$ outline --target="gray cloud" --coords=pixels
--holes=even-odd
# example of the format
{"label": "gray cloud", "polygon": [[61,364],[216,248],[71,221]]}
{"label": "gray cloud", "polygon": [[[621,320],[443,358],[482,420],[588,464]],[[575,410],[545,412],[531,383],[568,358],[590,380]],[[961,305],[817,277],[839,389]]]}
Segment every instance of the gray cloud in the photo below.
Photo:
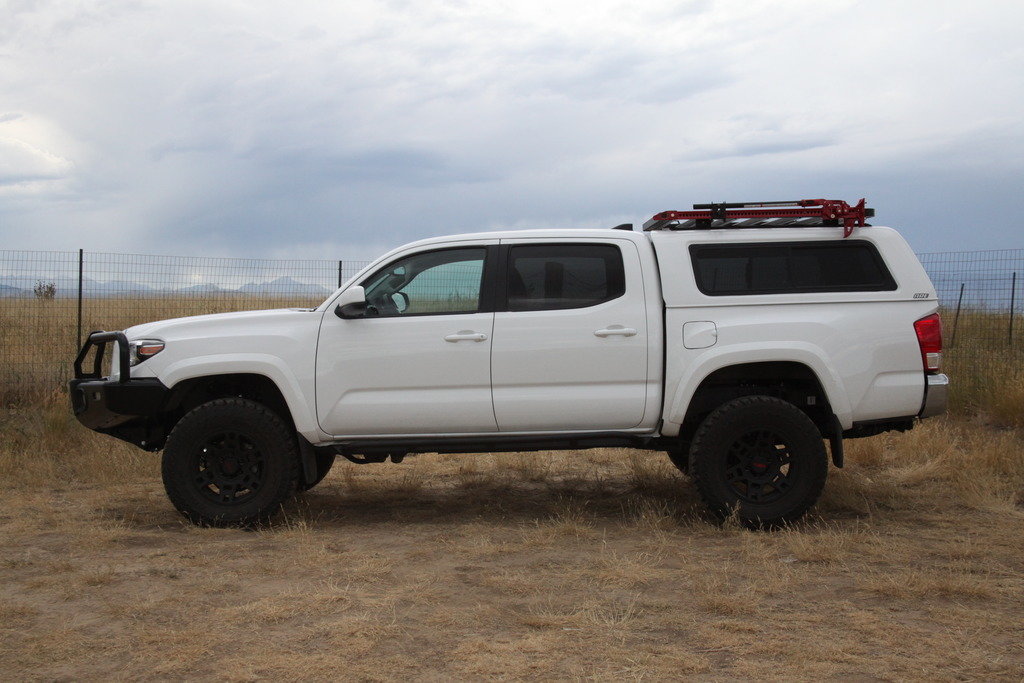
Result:
{"label": "gray cloud", "polygon": [[462,166],[448,156],[438,151],[387,147],[350,152],[327,154],[319,150],[311,149],[288,150],[262,149],[243,156],[244,159],[251,159],[275,173],[276,178],[285,173],[293,184],[334,185],[340,183],[359,185],[371,185],[384,184],[400,188],[409,186],[428,187],[448,186],[459,183],[492,182],[498,178],[491,168]]}
{"label": "gray cloud", "polygon": [[836,139],[815,137],[790,139],[783,135],[772,135],[759,140],[740,141],[718,149],[702,149],[698,147],[675,158],[680,162],[697,161],[703,161],[741,157],[750,157],[764,155],[776,155],[818,149],[836,144]]}
{"label": "gray cloud", "polygon": [[[6,3],[0,14],[0,239],[7,248],[78,248],[161,252],[343,257],[434,234],[505,227],[612,225],[697,201],[864,195],[916,244],[945,248],[1021,246],[1005,201],[1022,179],[1024,89],[1018,76],[1024,68],[1016,34],[1024,9],[991,0],[966,7],[843,1],[824,6],[809,0],[768,7],[715,3],[517,3],[495,11],[473,3],[358,1],[285,7],[268,1],[242,7],[195,2],[110,1],[76,6],[56,2]],[[954,227],[963,220],[974,221],[968,245]]]}

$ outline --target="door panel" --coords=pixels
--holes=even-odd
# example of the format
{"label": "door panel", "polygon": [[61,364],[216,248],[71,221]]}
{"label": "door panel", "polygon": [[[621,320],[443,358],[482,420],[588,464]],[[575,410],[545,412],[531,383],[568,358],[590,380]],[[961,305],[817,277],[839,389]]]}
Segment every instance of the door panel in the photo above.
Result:
{"label": "door panel", "polygon": [[614,284],[595,283],[590,266],[564,249],[565,240],[550,244],[553,263],[543,263],[543,250],[523,251],[524,265],[516,269],[516,244],[538,245],[538,241],[502,240],[502,244],[509,244],[509,306],[521,309],[557,306],[557,310],[522,310],[500,311],[495,314],[492,359],[492,377],[495,414],[500,431],[546,431],[627,429],[638,425],[643,417],[647,391],[648,332],[639,257],[634,245],[627,241],[587,242],[615,246],[622,259],[621,285],[625,288],[618,297],[572,309],[574,297],[583,304],[617,293]]}
{"label": "door panel", "polygon": [[[342,320],[328,313],[323,323],[318,354],[317,403],[321,429],[332,435],[413,434],[496,431],[496,425],[491,402],[489,369],[493,313],[413,317]],[[485,340],[446,341],[447,335],[485,334]]]}
{"label": "door panel", "polygon": [[[490,389],[490,359],[494,312],[447,312],[491,307],[480,302],[482,280],[494,277],[483,266],[485,248],[424,251],[397,258],[358,284],[366,286],[369,317],[343,320],[329,312],[323,318],[317,352],[317,413],[322,430],[336,436],[496,432]],[[488,242],[467,245],[481,247]]]}

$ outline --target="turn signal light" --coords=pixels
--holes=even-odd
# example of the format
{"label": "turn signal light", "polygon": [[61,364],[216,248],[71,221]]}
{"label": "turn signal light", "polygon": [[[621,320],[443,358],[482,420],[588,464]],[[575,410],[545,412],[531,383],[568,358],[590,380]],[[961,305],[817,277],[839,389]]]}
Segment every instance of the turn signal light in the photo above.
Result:
{"label": "turn signal light", "polygon": [[129,343],[129,348],[130,365],[134,367],[136,365],[155,355],[164,349],[164,342],[157,340],[134,340]]}

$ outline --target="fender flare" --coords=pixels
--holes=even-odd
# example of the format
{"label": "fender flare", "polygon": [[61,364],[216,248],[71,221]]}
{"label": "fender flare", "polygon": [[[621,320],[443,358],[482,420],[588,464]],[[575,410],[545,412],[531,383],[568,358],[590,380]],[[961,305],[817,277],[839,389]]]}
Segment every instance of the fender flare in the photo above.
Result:
{"label": "fender flare", "polygon": [[247,353],[232,353],[190,357],[174,362],[162,370],[158,377],[164,385],[172,389],[181,382],[195,378],[234,374],[252,374],[266,376],[282,394],[298,433],[314,443],[321,441],[321,434],[315,416],[315,409],[306,400],[298,380],[282,359],[269,354]]}
{"label": "fender flare", "polygon": [[811,344],[793,342],[785,347],[768,349],[754,343],[733,345],[721,349],[710,348],[691,365],[670,399],[666,401],[664,435],[669,436],[677,435],[692,399],[700,385],[714,372],[731,366],[765,362],[792,362],[806,366],[817,378],[835,415],[844,429],[852,427],[852,409],[841,378],[826,361],[827,357],[819,347]]}

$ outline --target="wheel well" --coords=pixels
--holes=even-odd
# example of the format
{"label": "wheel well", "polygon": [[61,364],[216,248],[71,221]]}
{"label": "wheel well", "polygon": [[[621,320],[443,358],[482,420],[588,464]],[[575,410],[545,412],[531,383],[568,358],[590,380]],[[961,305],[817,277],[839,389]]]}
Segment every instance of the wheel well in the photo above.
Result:
{"label": "wheel well", "polygon": [[680,435],[684,440],[689,441],[704,418],[717,407],[733,399],[748,395],[766,395],[778,397],[793,404],[805,412],[822,431],[823,436],[827,436],[833,429],[832,412],[827,396],[818,378],[809,367],[800,363],[777,361],[733,365],[715,371],[703,380],[692,397],[682,424]]}
{"label": "wheel well", "polygon": [[269,408],[279,415],[290,427],[295,428],[290,411],[282,394],[274,382],[264,375],[252,374],[231,374],[225,375],[205,376],[184,380],[173,387],[171,395],[167,400],[166,427],[168,433],[182,416],[199,405],[219,398],[238,397],[250,399]]}

